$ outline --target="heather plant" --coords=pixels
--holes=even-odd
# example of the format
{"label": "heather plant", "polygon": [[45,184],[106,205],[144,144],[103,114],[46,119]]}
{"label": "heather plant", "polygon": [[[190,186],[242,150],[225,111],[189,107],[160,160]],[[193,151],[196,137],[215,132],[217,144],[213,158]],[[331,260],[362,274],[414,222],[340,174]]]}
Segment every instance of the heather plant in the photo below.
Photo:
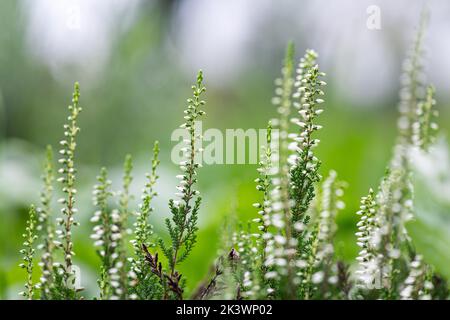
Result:
{"label": "heather plant", "polygon": [[126,155],[123,167],[123,172],[122,189],[119,193],[119,218],[116,224],[120,233],[117,237],[117,259],[115,263],[117,284],[115,287],[116,297],[120,299],[125,299],[129,298],[130,269],[129,264],[127,246],[127,236],[130,231],[128,227],[128,220],[131,214],[129,206],[130,201],[133,197],[130,193],[130,186],[133,179],[131,175],[133,164],[131,155]]}
{"label": "heather plant", "polygon": [[[149,216],[153,209],[151,205],[151,201],[158,194],[154,191],[154,187],[158,178],[156,171],[159,162],[158,158],[159,150],[158,143],[155,142],[153,150],[153,158],[152,162],[151,173],[147,175],[147,182],[144,189],[140,209],[136,214],[137,218],[134,224],[134,238],[130,241],[133,246],[135,257],[131,259],[131,270],[129,274],[131,282],[130,293],[132,291],[131,298],[136,299],[143,299],[155,297],[155,291],[160,296],[165,279],[160,277],[155,281],[155,275],[150,268],[146,260],[146,256],[142,254],[143,250],[148,251],[148,248],[155,247],[155,240],[153,237],[153,227],[149,222]],[[158,267],[158,256],[156,253],[155,258],[156,269]]]}
{"label": "heather plant", "polygon": [[[426,153],[434,145],[436,130],[435,88],[422,82],[422,45],[426,18],[424,14],[411,52],[405,64],[399,108],[398,135],[392,158],[378,187],[372,188],[361,199],[358,222],[356,226],[356,243],[360,250],[354,264],[350,265],[338,258],[334,243],[337,230],[336,218],[345,207],[343,196],[347,185],[333,169],[323,178],[320,172],[321,162],[315,151],[320,142],[316,135],[321,128],[319,116],[324,112],[325,76],[318,64],[318,53],[308,49],[296,64],[294,44],[290,43],[287,48],[280,78],[275,81],[275,97],[271,100],[276,109],[276,117],[268,122],[266,144],[262,146],[257,171],[256,188],[261,198],[254,203],[255,216],[250,222],[237,222],[230,218],[221,231],[221,242],[217,258],[191,297],[185,295],[186,281],[180,271],[180,265],[189,258],[196,245],[201,199],[197,186],[197,172],[201,166],[201,137],[194,126],[205,113],[203,73],[199,71],[184,113],[184,123],[180,126],[186,133],[176,195],[177,199],[168,201],[169,216],[165,221],[168,238],[154,233],[153,201],[157,195],[160,144],[154,143],[153,154],[138,208],[134,210],[130,200],[137,197],[131,193],[133,161],[130,155],[125,157],[121,191],[114,191],[106,168],[102,168],[93,191],[93,232],[91,236],[99,258],[99,299],[230,299],[448,299],[448,284],[416,250],[406,228],[407,222],[414,217],[413,174],[410,153],[414,150]],[[28,272],[23,296],[29,299],[82,299],[82,288],[75,287],[73,229],[77,225],[75,204],[77,175],[75,161],[77,143],[80,89],[76,82],[67,124],[64,128],[58,181],[65,196],[58,201],[62,206],[60,217],[52,213],[55,174],[52,149],[48,146],[44,172],[40,207],[31,206],[21,253],[24,261],[20,266]],[[38,283],[33,283],[34,263],[38,252],[40,256],[41,277]]]}
{"label": "heather plant", "polygon": [[[345,298],[338,289],[339,282],[337,261],[334,257],[333,236],[336,230],[334,219],[338,211],[344,207],[341,198],[343,194],[344,183],[337,179],[337,173],[332,171],[320,187],[319,182],[322,178],[319,173],[320,161],[313,153],[320,141],[314,137],[315,132],[322,128],[315,121],[323,111],[320,107],[324,93],[322,89],[326,84],[321,78],[326,75],[318,69],[317,60],[317,53],[312,50],[307,50],[305,55],[300,61],[294,75],[294,46],[289,44],[286,55],[281,79],[276,80],[276,96],[273,100],[279,116],[268,124],[267,147],[263,149],[262,159],[258,168],[257,189],[263,193],[262,201],[254,204],[260,217],[253,220],[257,225],[257,232],[241,231],[233,237],[240,240],[234,242],[238,255],[233,257],[242,278],[237,280],[239,296],[245,298],[280,299]],[[272,126],[278,129],[278,134],[275,138],[275,147],[271,146],[272,138]]]}

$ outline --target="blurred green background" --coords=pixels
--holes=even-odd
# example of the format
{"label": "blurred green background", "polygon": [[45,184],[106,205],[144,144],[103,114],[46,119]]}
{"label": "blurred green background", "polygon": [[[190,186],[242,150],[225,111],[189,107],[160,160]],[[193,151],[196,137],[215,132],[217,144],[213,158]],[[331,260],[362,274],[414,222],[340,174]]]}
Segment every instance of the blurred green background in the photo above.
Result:
{"label": "blurred green background", "polygon": [[[80,81],[83,112],[80,119],[79,151],[76,158],[79,168],[79,220],[83,224],[75,232],[76,264],[82,268],[82,283],[86,288],[86,298],[95,295],[98,260],[89,238],[92,226],[89,220],[94,210],[91,204],[91,189],[100,166],[108,166],[115,189],[120,189],[121,167],[125,154],[131,153],[135,160],[133,191],[137,196],[133,204],[136,208],[144,182],[144,173],[149,170],[152,144],[157,138],[162,147],[159,192],[152,221],[158,233],[164,236],[163,217],[168,215],[167,201],[175,192],[177,168],[170,160],[170,134],[182,121],[182,112],[197,70],[201,67],[205,71],[207,112],[203,128],[263,128],[275,112],[270,103],[273,92],[273,79],[278,77],[285,46],[290,39],[296,43],[298,58],[308,46],[318,50],[322,67],[328,74],[325,111],[320,119],[324,127],[320,134],[321,144],[317,151],[323,163],[321,170],[324,175],[332,168],[349,184],[345,197],[346,207],[338,218],[337,252],[342,259],[352,261],[357,252],[354,235],[359,199],[371,187],[376,187],[387,165],[395,139],[399,80],[402,62],[413,36],[423,1],[337,1],[330,4],[324,1],[208,1],[204,0],[152,1],[15,1],[0,1],[0,298],[16,298],[24,281],[24,272],[19,268],[21,239],[29,204],[39,202],[40,178],[46,143],[56,147],[60,140],[74,81]],[[416,176],[417,218],[408,226],[417,247],[440,272],[450,278],[450,164],[446,142],[449,130],[450,43],[445,43],[450,31],[449,4],[444,1],[429,1],[431,20],[426,41],[426,64],[430,81],[436,85],[438,92],[439,124],[442,129],[441,144],[430,157],[419,159]],[[215,256],[224,219],[235,214],[244,222],[257,214],[251,205],[260,196],[255,190],[256,165],[212,165],[200,170],[199,187],[204,199],[200,215],[200,228],[197,247],[181,269],[188,279],[188,291],[206,274]],[[381,30],[372,30],[365,25],[369,15],[365,10],[373,3],[380,8]]]}

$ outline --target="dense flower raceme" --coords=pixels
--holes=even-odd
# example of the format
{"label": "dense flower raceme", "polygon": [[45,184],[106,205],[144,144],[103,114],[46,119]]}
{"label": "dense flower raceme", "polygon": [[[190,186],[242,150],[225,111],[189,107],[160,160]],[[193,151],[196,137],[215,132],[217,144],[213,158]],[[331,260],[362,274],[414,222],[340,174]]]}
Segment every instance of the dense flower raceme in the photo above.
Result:
{"label": "dense flower raceme", "polygon": [[31,206],[29,210],[29,217],[27,221],[26,231],[23,235],[24,240],[23,245],[23,249],[20,250],[20,252],[23,256],[23,263],[20,264],[20,267],[25,269],[27,273],[27,280],[25,286],[26,291],[21,292],[20,294],[29,300],[32,300],[34,297],[34,292],[35,286],[32,279],[33,273],[33,261],[35,254],[34,243],[37,238],[35,233],[36,225],[36,211],[34,206]]}
{"label": "dense flower raceme", "polygon": [[[337,229],[336,218],[345,207],[342,199],[346,185],[332,169],[323,179],[319,172],[321,163],[314,152],[320,142],[316,137],[324,102],[325,74],[319,70],[317,53],[309,49],[296,65],[294,45],[289,44],[280,78],[275,81],[275,96],[272,101],[278,114],[267,125],[267,144],[263,146],[257,171],[256,188],[262,196],[255,204],[255,218],[247,224],[230,219],[222,231],[222,240],[216,261],[190,298],[199,299],[447,299],[449,294],[447,283],[415,249],[405,224],[414,216],[413,180],[410,152],[426,152],[433,147],[437,130],[434,91],[431,85],[423,92],[421,61],[424,21],[405,66],[400,106],[399,133],[392,159],[377,189],[371,189],[361,200],[356,236],[360,249],[354,268],[340,260],[333,243]],[[93,193],[93,199],[96,209],[91,220],[93,224],[92,240],[99,256],[100,270],[98,282],[100,299],[186,299],[186,280],[180,272],[179,265],[187,260],[196,243],[201,200],[197,186],[197,172],[200,167],[201,138],[195,130],[195,124],[205,113],[203,74],[200,70],[192,90],[192,97],[188,99],[182,128],[186,131],[176,199],[169,202],[170,215],[165,222],[169,240],[164,240],[154,233],[152,224],[153,200],[157,195],[159,144],[155,142],[150,167],[137,210],[130,206],[133,161],[129,155],[125,159],[121,191],[114,191],[105,168],[100,171]],[[77,120],[81,110],[79,84],[75,85],[68,123],[64,127],[58,182],[65,197],[58,200],[62,205],[61,216],[53,216],[52,203],[55,176],[52,151],[48,148],[44,172],[40,207],[30,207],[22,251],[23,261],[21,265],[27,272],[26,290],[20,294],[29,299],[82,299],[82,289],[77,286],[73,262],[74,250],[71,231],[76,224],[76,181],[75,154],[79,129]],[[33,283],[34,261],[39,253],[40,281]]]}
{"label": "dense flower raceme", "polygon": [[42,207],[37,208],[38,218],[38,223],[37,230],[42,242],[40,244],[37,248],[42,250],[41,259],[39,263],[42,270],[42,274],[38,286],[40,286],[42,296],[44,299],[50,295],[50,289],[52,284],[53,258],[54,250],[55,230],[52,218],[51,202],[53,198],[54,165],[53,162],[53,151],[51,146],[47,146],[47,155],[44,167],[44,175],[41,177],[44,183],[44,187],[41,193],[41,203]]}

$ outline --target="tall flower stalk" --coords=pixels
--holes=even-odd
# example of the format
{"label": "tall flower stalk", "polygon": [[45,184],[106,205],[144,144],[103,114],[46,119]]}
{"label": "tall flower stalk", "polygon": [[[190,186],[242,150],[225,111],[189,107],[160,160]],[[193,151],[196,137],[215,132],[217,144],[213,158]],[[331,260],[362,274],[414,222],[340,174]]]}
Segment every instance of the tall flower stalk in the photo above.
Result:
{"label": "tall flower stalk", "polygon": [[272,146],[272,125],[270,120],[267,127],[266,141],[267,145],[262,147],[261,159],[257,170],[260,176],[255,180],[256,184],[256,189],[263,194],[261,202],[255,203],[252,205],[257,208],[259,217],[254,219],[253,222],[258,224],[258,250],[260,265],[260,270],[259,274],[262,279],[259,279],[260,284],[265,286],[264,290],[269,294],[273,292],[273,284],[270,279],[266,279],[265,275],[272,269],[266,264],[267,254],[273,254],[272,250],[267,250],[269,244],[274,244],[273,236],[269,229],[271,225],[272,209],[272,199],[271,194],[273,191],[273,187],[272,175],[274,170],[272,158],[273,157]]}
{"label": "tall flower stalk", "polygon": [[[294,80],[295,62],[295,51],[293,43],[289,43],[286,51],[281,78],[275,80],[275,96],[271,101],[277,107],[278,118],[271,120],[273,126],[277,133],[272,136],[274,143],[274,150],[277,150],[278,167],[274,167],[272,174],[271,182],[274,189],[270,192],[271,220],[270,224],[276,229],[276,236],[271,239],[266,239],[266,250],[264,265],[267,270],[265,277],[267,281],[272,282],[276,279],[284,278],[290,289],[288,295],[292,296],[294,291],[293,286],[293,281],[295,276],[293,267],[290,263],[290,258],[294,253],[292,251],[284,252],[277,248],[292,242],[290,208],[289,181],[289,165],[288,161],[289,153],[289,138],[290,123],[289,121],[292,110],[292,96]],[[276,289],[268,288],[269,292]]]}
{"label": "tall flower stalk", "polygon": [[102,262],[101,269],[101,278],[99,279],[100,295],[100,299],[106,299],[117,298],[113,293],[113,288],[118,287],[117,276],[117,270],[114,266],[118,257],[117,250],[117,241],[121,236],[120,229],[117,225],[119,216],[116,210],[110,210],[108,204],[109,198],[113,195],[111,191],[111,182],[108,177],[106,168],[102,168],[100,174],[97,178],[98,184],[94,186],[93,197],[93,201],[97,209],[91,221],[97,223],[94,228],[91,237],[94,241],[94,245],[98,248],[97,252],[100,257]]}
{"label": "tall flower stalk", "polygon": [[290,148],[293,152],[290,158],[292,165],[290,171],[290,197],[292,204],[292,233],[295,239],[295,263],[301,276],[297,282],[300,286],[300,294],[308,298],[309,292],[301,283],[305,281],[302,267],[305,261],[314,261],[317,252],[307,252],[315,248],[309,245],[317,236],[317,230],[312,231],[311,239],[305,231],[310,218],[307,212],[315,195],[315,185],[322,178],[318,171],[321,163],[314,154],[314,150],[321,141],[313,137],[315,133],[323,127],[316,124],[316,118],[324,111],[319,106],[325,101],[321,98],[324,94],[321,88],[327,84],[321,79],[326,74],[321,72],[316,62],[317,54],[312,50],[307,50],[305,55],[300,61],[295,85],[296,91],[294,96],[297,100],[294,105],[298,111],[299,118],[290,119],[300,130],[296,133],[291,134],[292,142]]}
{"label": "tall flower stalk", "polygon": [[403,287],[400,294],[402,300],[432,300],[431,292],[434,288],[430,275],[430,271],[427,265],[423,263],[423,259],[421,255],[416,255],[413,260],[410,264],[410,271],[407,277],[404,282]]}
{"label": "tall flower stalk", "polygon": [[438,129],[438,125],[436,123],[434,118],[438,116],[438,112],[434,107],[436,103],[435,98],[434,100],[435,88],[431,85],[427,87],[426,97],[425,100],[418,103],[416,111],[417,117],[416,121],[412,124],[412,141],[415,146],[422,150],[427,151],[430,147],[435,141],[435,134]]}
{"label": "tall flower stalk", "polygon": [[322,178],[318,172],[320,166],[320,162],[314,154],[313,149],[317,147],[320,141],[313,137],[314,133],[323,127],[316,124],[315,119],[324,111],[318,106],[325,101],[321,98],[324,94],[321,88],[327,84],[319,78],[326,75],[320,71],[316,63],[317,55],[313,50],[308,50],[299,65],[299,73],[295,82],[296,90],[295,96],[300,100],[295,103],[300,118],[294,118],[290,120],[300,128],[299,132],[291,135],[293,142],[290,147],[294,151],[291,157],[290,183],[291,198],[294,202],[292,210],[292,218],[294,224],[301,221],[310,203],[314,197],[314,183],[319,181]]}
{"label": "tall flower stalk", "polygon": [[74,91],[72,100],[72,104],[68,108],[70,114],[67,119],[68,123],[64,125],[64,133],[65,139],[60,141],[62,148],[60,151],[62,157],[59,161],[61,167],[57,172],[62,175],[57,179],[63,186],[62,191],[66,194],[65,198],[58,199],[64,206],[61,211],[65,218],[60,220],[61,232],[58,237],[63,241],[56,244],[62,249],[64,256],[64,264],[59,266],[62,268],[62,274],[65,287],[71,291],[75,291],[74,284],[75,280],[74,271],[72,270],[74,253],[73,249],[72,232],[72,227],[78,225],[74,217],[77,212],[75,205],[75,196],[77,192],[75,185],[76,180],[75,153],[77,145],[76,138],[80,130],[77,123],[78,117],[82,109],[79,105],[80,91],[78,81],[74,86]]}
{"label": "tall flower stalk", "polygon": [[118,227],[121,233],[121,237],[117,240],[118,254],[118,258],[115,266],[118,270],[117,273],[119,277],[118,282],[119,286],[115,290],[116,296],[123,300],[129,297],[128,287],[129,283],[128,265],[126,240],[128,235],[128,223],[130,212],[129,203],[132,197],[130,193],[130,187],[133,180],[131,173],[133,168],[133,164],[131,155],[126,155],[123,167],[124,172],[122,184],[122,189],[120,193],[119,207],[119,218]]}
{"label": "tall flower stalk", "polygon": [[42,206],[37,209],[38,217],[38,224],[37,229],[40,233],[41,242],[40,247],[42,250],[40,265],[42,272],[40,280],[41,298],[44,299],[48,299],[50,294],[50,290],[53,281],[52,277],[54,257],[54,251],[55,247],[54,243],[55,237],[55,228],[52,219],[52,213],[51,204],[53,196],[54,169],[53,158],[53,152],[51,146],[47,146],[46,159],[44,167],[44,174],[42,178],[44,185],[40,198]]}
{"label": "tall flower stalk", "polygon": [[380,277],[380,270],[378,267],[378,262],[377,245],[379,237],[376,233],[379,227],[378,223],[375,219],[377,208],[374,190],[370,189],[368,195],[361,198],[360,210],[356,213],[361,216],[360,220],[357,224],[358,231],[356,232],[357,240],[357,245],[361,248],[358,255],[357,260],[359,264],[359,268],[356,272],[358,284],[368,288],[375,288]]}
{"label": "tall flower stalk", "polygon": [[[153,210],[152,203],[153,198],[157,196],[155,189],[155,185],[159,177],[156,171],[159,164],[159,143],[156,141],[153,148],[153,157],[151,163],[151,172],[147,174],[147,181],[143,193],[139,210],[136,214],[137,219],[134,225],[134,238],[130,241],[133,245],[135,256],[131,261],[131,270],[129,275],[131,279],[130,297],[134,299],[146,299],[151,296],[146,289],[148,282],[154,280],[148,272],[148,266],[145,255],[143,253],[143,248],[147,249],[155,246],[153,235],[153,227],[149,220],[149,216]],[[124,182],[126,191],[129,181],[126,174]],[[126,205],[127,198],[122,198],[122,206]],[[131,167],[128,163],[127,167]]]}
{"label": "tall flower stalk", "polygon": [[197,162],[197,154],[203,150],[197,148],[200,137],[195,128],[195,122],[206,113],[201,108],[205,105],[205,101],[200,98],[206,89],[203,85],[203,72],[199,71],[196,85],[192,86],[193,96],[187,100],[188,106],[185,112],[185,122],[180,126],[186,129],[188,135],[187,144],[183,151],[185,159],[180,163],[181,175],[177,176],[180,180],[179,186],[177,188],[179,192],[175,194],[181,199],[178,201],[170,200],[169,207],[172,215],[171,219],[166,218],[166,225],[170,236],[171,242],[171,246],[166,246],[164,242],[160,240],[160,245],[169,262],[170,272],[170,280],[178,284],[179,275],[175,268],[187,258],[196,242],[197,238],[196,233],[198,229],[197,222],[201,199],[199,196],[199,191],[194,188],[197,181],[197,170],[201,164]]}
{"label": "tall flower stalk", "polygon": [[19,294],[23,296],[27,299],[31,301],[34,297],[35,289],[35,285],[33,282],[34,258],[35,254],[34,242],[38,237],[36,234],[36,211],[34,206],[31,206],[29,210],[29,216],[26,225],[26,231],[23,235],[24,240],[23,247],[25,247],[19,251],[23,256],[23,263],[20,264],[20,267],[26,270],[27,276],[27,281],[25,285],[25,290]]}
{"label": "tall flower stalk", "polygon": [[[257,180],[257,189],[263,192],[263,201],[254,204],[262,217],[254,220],[259,224],[260,238],[259,242],[263,248],[260,255],[263,261],[261,268],[268,293],[282,298],[293,299],[298,296],[298,288],[301,283],[301,272],[299,268],[304,262],[303,258],[309,247],[310,237],[313,233],[309,234],[306,227],[310,218],[306,213],[315,194],[315,185],[321,178],[318,172],[320,161],[314,156],[313,149],[318,145],[319,140],[313,137],[314,132],[322,128],[315,123],[315,119],[323,111],[318,107],[323,101],[320,97],[324,94],[321,89],[326,83],[320,79],[326,74],[320,72],[316,63],[317,55],[314,51],[308,49],[305,55],[300,61],[296,76],[294,76],[294,49],[291,43],[287,50],[284,66],[282,70],[282,78],[277,80],[276,96],[273,100],[280,117],[271,121],[277,130],[277,134],[267,139],[271,141],[274,137],[274,150],[269,146],[258,169],[260,176]],[[275,154],[280,167],[276,168],[271,159]],[[290,123],[296,125],[298,132],[291,132]],[[292,110],[297,110],[297,117],[292,114]],[[277,153],[273,152],[278,149]]]}

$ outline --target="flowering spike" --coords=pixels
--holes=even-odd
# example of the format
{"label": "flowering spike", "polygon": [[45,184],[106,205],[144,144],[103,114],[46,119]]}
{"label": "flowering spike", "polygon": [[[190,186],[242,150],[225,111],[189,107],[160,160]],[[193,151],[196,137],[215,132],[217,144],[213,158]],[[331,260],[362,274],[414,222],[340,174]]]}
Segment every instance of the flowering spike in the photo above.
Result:
{"label": "flowering spike", "polygon": [[39,247],[42,247],[41,264],[42,273],[40,282],[41,296],[42,299],[48,299],[50,296],[50,289],[52,286],[52,279],[51,275],[53,271],[54,251],[55,247],[53,243],[55,239],[55,234],[54,225],[52,221],[51,203],[53,196],[54,168],[53,159],[53,152],[52,147],[48,144],[46,152],[46,160],[44,166],[44,173],[42,177],[44,185],[43,189],[41,192],[41,207],[36,209],[38,216],[38,222],[37,229],[40,233],[40,238],[42,242]]}
{"label": "flowering spike", "polygon": [[122,191],[120,192],[119,207],[119,219],[117,226],[120,231],[120,236],[117,240],[117,244],[118,258],[117,258],[114,266],[117,270],[118,280],[119,285],[114,288],[115,296],[122,300],[128,298],[128,285],[129,279],[128,272],[127,249],[126,242],[128,221],[130,213],[129,204],[131,198],[130,191],[130,186],[133,179],[131,175],[133,164],[131,155],[126,155],[123,167],[124,174],[123,176]]}
{"label": "flowering spike", "polygon": [[19,266],[25,269],[27,273],[27,281],[25,285],[25,291],[20,294],[29,300],[33,300],[35,286],[33,282],[33,266],[35,251],[34,247],[34,243],[37,238],[36,231],[36,211],[34,206],[31,206],[29,210],[29,217],[26,224],[26,231],[23,235],[24,241],[23,248],[20,252],[23,256],[23,263]]}
{"label": "flowering spike", "polygon": [[153,199],[157,196],[157,192],[155,190],[155,186],[158,179],[157,168],[160,162],[159,159],[159,142],[155,141],[153,149],[153,157],[151,163],[151,172],[147,176],[147,181],[145,185],[139,210],[136,214],[137,219],[134,225],[134,237],[131,241],[134,250],[135,256],[131,261],[131,271],[129,275],[131,287],[130,289],[131,297],[142,299],[147,299],[146,282],[147,277],[146,268],[147,265],[145,257],[142,253],[143,246],[150,248],[156,246],[153,242],[153,226],[149,221],[149,216],[153,210],[152,203]]}
{"label": "flowering spike", "polygon": [[65,140],[61,141],[62,148],[59,153],[63,156],[60,169],[58,171],[61,175],[59,180],[62,184],[62,190],[66,195],[63,202],[64,206],[61,211],[65,217],[59,237],[62,241],[58,248],[62,249],[64,257],[64,263],[60,269],[62,273],[63,284],[67,289],[68,296],[74,296],[76,289],[74,288],[75,276],[74,272],[72,268],[73,263],[72,258],[74,254],[73,250],[72,233],[72,227],[77,224],[74,217],[77,210],[75,207],[75,196],[76,192],[75,185],[76,180],[75,153],[77,144],[76,138],[80,130],[77,123],[78,117],[82,109],[79,105],[80,92],[79,83],[75,81],[72,103],[68,108],[70,114],[68,118],[69,122],[64,125],[64,132]]}
{"label": "flowering spike", "polygon": [[416,255],[413,260],[410,264],[410,271],[408,275],[404,281],[403,286],[400,292],[400,296],[402,300],[431,300],[432,296],[430,294],[434,287],[432,283],[429,278],[428,266],[424,264],[423,259],[421,255]]}
{"label": "flowering spike", "polygon": [[380,270],[378,267],[378,247],[380,234],[379,233],[379,226],[378,222],[375,218],[377,211],[377,206],[374,192],[371,188],[368,195],[361,198],[360,210],[356,213],[361,217],[357,225],[359,230],[356,234],[357,238],[357,244],[360,250],[357,260],[360,268],[356,271],[358,286],[365,288],[370,288],[374,286],[376,281],[380,276]]}
{"label": "flowering spike", "polygon": [[116,271],[116,265],[118,256],[117,249],[117,242],[122,236],[120,225],[120,216],[117,210],[109,210],[108,205],[108,201],[112,194],[110,190],[111,185],[111,181],[108,180],[108,176],[106,168],[102,168],[100,174],[97,178],[98,184],[94,186],[93,197],[93,202],[97,209],[92,220],[97,222],[93,230],[91,237],[94,241],[94,246],[98,247],[97,252],[102,261],[101,270],[102,270],[101,277],[98,282],[100,287],[100,299],[111,299],[114,295],[114,288],[117,287],[114,283],[118,283],[119,277]]}
{"label": "flowering spike", "polygon": [[434,121],[434,117],[438,116],[437,115],[437,111],[433,108],[436,103],[434,98],[435,90],[433,86],[428,86],[425,100],[418,103],[416,111],[416,116],[417,120],[413,124],[412,128],[413,132],[412,138],[414,145],[425,151],[427,151],[432,144],[434,143],[435,139],[435,134],[438,128],[437,124]]}

